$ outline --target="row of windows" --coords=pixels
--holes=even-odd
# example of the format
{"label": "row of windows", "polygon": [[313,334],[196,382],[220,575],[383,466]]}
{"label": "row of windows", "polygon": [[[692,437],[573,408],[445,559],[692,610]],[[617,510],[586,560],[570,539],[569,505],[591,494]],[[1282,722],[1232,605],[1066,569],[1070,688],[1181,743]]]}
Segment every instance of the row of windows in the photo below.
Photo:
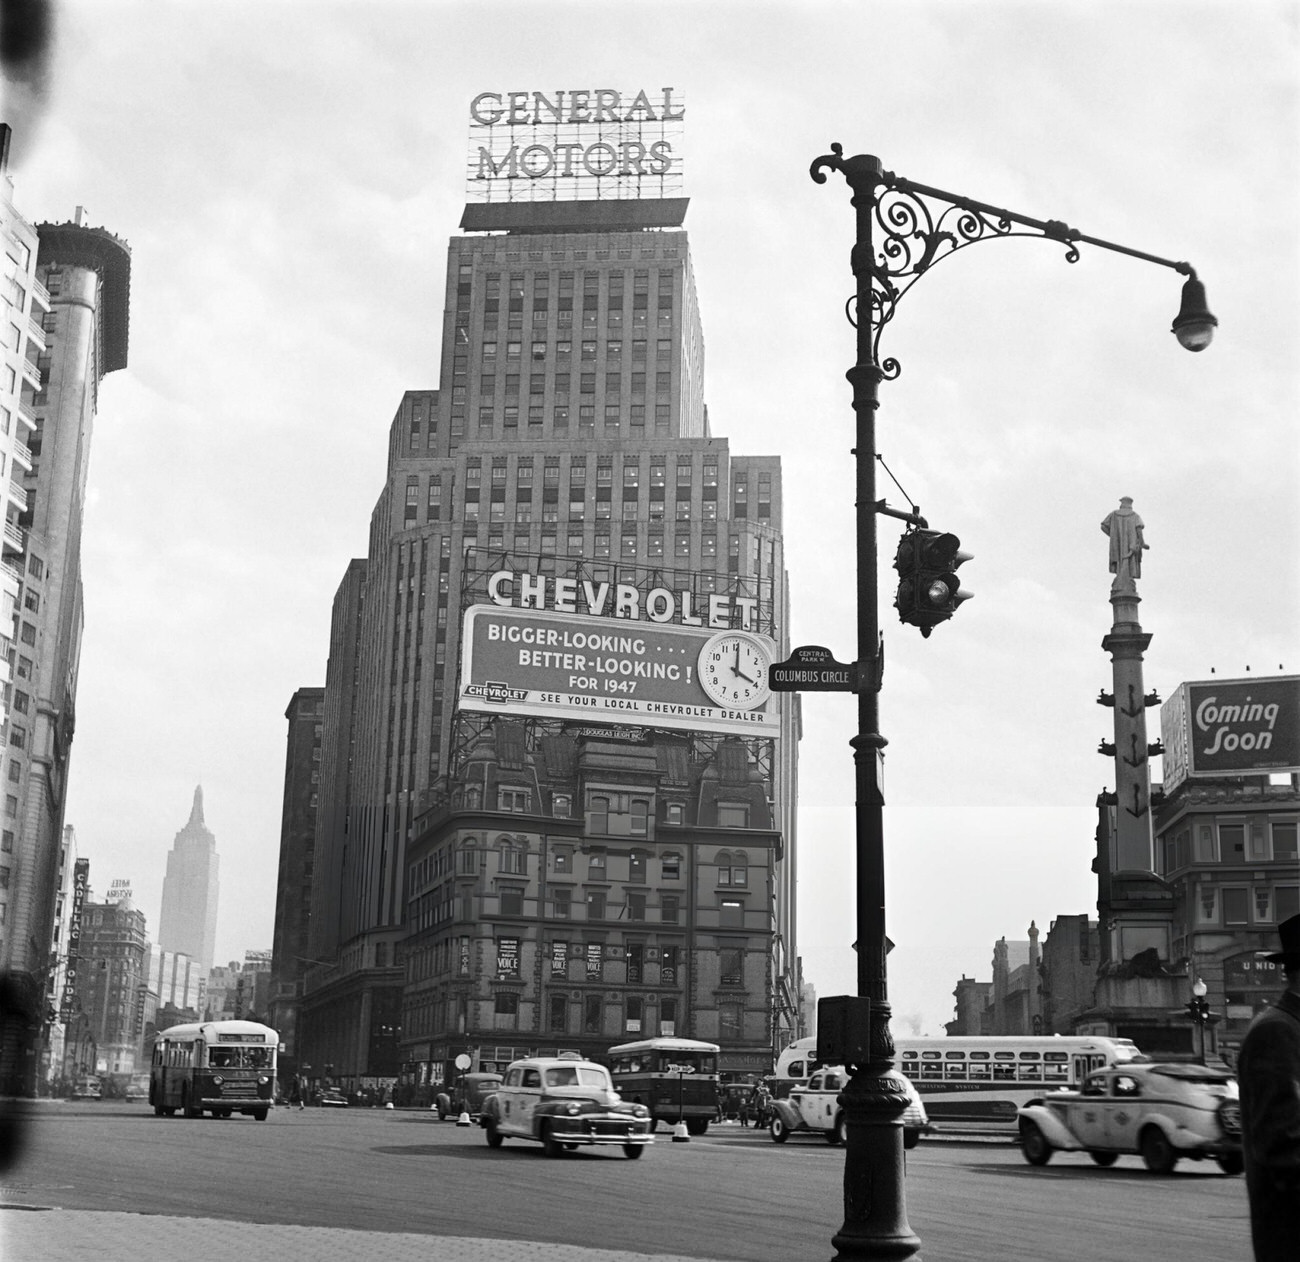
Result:
{"label": "row of windows", "polygon": [[1257,885],[1253,886],[1201,886],[1196,899],[1196,921],[1199,926],[1220,925],[1227,927],[1256,924],[1269,925],[1277,924],[1300,912],[1300,885]]}
{"label": "row of windows", "polygon": [[1217,863],[1250,863],[1276,861],[1295,863],[1300,856],[1298,848],[1298,823],[1295,819],[1268,820],[1258,818],[1249,820],[1201,821],[1162,836],[1158,851],[1165,875],[1194,864]]}
{"label": "row of windows", "polygon": [[[554,1034],[618,1035],[626,1034],[674,1036],[677,1026],[678,1000],[668,996],[624,996],[620,1003],[606,1003],[603,996],[591,994],[574,1001],[567,992],[551,991],[545,998],[546,1032]],[[412,1035],[420,1036],[448,1030],[453,1015],[462,1023],[467,1016],[465,1001],[457,997],[441,997],[425,1003],[412,1005],[404,1013],[404,1026]],[[519,1029],[520,997],[513,989],[495,993],[492,1003],[494,1028],[504,1030]],[[744,1005],[739,1003],[719,1004],[719,1026],[722,1037],[737,1041],[743,1036]],[[499,1067],[503,1071],[507,1062],[502,1062]]]}

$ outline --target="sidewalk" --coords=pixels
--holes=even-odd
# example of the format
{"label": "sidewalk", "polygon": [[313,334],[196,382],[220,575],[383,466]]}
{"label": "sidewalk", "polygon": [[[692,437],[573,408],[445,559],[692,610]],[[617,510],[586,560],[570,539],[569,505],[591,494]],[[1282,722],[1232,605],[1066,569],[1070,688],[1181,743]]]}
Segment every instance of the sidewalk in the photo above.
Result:
{"label": "sidewalk", "polygon": [[9,1207],[0,1208],[0,1257],[8,1260],[39,1259],[43,1262],[134,1262],[150,1256],[266,1257],[281,1262],[721,1262],[702,1258],[587,1248],[564,1244],[259,1224],[221,1220],[113,1212]]}

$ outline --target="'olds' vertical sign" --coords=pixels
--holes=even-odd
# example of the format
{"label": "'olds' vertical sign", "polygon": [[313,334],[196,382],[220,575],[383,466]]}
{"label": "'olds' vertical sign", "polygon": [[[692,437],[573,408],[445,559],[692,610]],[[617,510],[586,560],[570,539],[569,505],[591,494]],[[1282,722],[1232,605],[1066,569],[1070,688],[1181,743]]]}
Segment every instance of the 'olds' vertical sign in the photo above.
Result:
{"label": "'olds' vertical sign", "polygon": [[1168,792],[1186,779],[1265,774],[1300,770],[1300,676],[1219,680],[1183,683],[1161,709],[1164,785]]}

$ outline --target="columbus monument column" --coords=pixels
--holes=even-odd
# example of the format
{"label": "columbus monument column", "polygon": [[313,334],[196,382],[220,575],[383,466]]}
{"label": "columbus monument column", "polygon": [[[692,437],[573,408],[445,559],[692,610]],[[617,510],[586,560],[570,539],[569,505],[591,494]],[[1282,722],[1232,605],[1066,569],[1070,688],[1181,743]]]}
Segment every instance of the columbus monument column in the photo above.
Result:
{"label": "columbus monument column", "polygon": [[1152,637],[1143,632],[1138,620],[1139,598],[1135,581],[1141,577],[1142,553],[1149,548],[1144,539],[1144,523],[1132,507],[1132,498],[1123,496],[1118,507],[1101,522],[1101,529],[1109,538],[1109,568],[1113,576],[1110,595],[1114,622],[1101,647],[1112,655],[1113,695],[1102,694],[1098,701],[1114,708],[1114,743],[1103,742],[1098,752],[1113,756],[1115,769],[1115,823],[1111,854],[1112,874],[1154,872],[1152,823],[1150,808],[1149,755],[1161,752],[1160,744],[1148,745],[1145,718],[1146,706],[1160,704],[1156,694],[1144,695],[1142,657]]}

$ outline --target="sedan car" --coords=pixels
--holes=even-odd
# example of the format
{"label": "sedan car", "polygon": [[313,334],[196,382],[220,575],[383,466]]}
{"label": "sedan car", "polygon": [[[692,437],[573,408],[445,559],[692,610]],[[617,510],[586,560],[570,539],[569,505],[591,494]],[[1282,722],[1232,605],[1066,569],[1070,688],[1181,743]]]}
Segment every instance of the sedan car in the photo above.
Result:
{"label": "sedan car", "polygon": [[328,1088],[321,1092],[316,1102],[321,1107],[347,1107],[349,1103],[347,1096],[338,1088]]}
{"label": "sedan car", "polygon": [[1189,1063],[1127,1063],[1091,1073],[1077,1090],[1062,1090],[1029,1101],[1017,1111],[1023,1152],[1030,1165],[1046,1165],[1055,1150],[1086,1151],[1099,1166],[1111,1166],[1121,1154],[1140,1154],[1149,1171],[1168,1175],[1180,1158],[1213,1158],[1224,1172],[1233,1176],[1243,1170],[1238,1086],[1229,1072]]}
{"label": "sedan car", "polygon": [[541,1142],[546,1156],[558,1157],[581,1146],[621,1146],[627,1158],[639,1158],[644,1147],[652,1143],[650,1111],[642,1104],[625,1103],[614,1089],[608,1069],[596,1063],[569,1057],[523,1059],[509,1065],[500,1087],[483,1101],[480,1121],[489,1146],[497,1149],[508,1135]]}
{"label": "sedan car", "polygon": [[[785,1143],[792,1133],[807,1132],[822,1134],[831,1145],[843,1143],[845,1120],[839,1097],[848,1082],[848,1075],[843,1066],[819,1068],[811,1075],[806,1084],[794,1086],[786,1098],[769,1102],[772,1113],[769,1130],[774,1142]],[[904,1147],[911,1150],[918,1144],[922,1134],[932,1129],[923,1103],[914,1086],[905,1076],[895,1073],[893,1077],[909,1100],[903,1116]]]}

